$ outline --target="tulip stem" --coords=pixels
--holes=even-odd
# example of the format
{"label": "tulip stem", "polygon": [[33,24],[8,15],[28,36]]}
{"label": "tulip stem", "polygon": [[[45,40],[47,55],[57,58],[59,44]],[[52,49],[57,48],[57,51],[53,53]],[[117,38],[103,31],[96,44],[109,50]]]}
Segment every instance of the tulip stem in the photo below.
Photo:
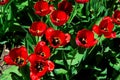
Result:
{"label": "tulip stem", "polygon": [[75,16],[76,16],[77,12],[77,9],[78,5],[79,4],[75,3],[75,6],[71,14],[67,23],[70,24]]}

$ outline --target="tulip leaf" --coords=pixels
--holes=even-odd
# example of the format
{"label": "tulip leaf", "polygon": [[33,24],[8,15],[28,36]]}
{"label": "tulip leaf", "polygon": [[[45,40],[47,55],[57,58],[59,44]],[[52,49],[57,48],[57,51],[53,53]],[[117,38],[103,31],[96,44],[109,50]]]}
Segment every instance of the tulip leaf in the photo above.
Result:
{"label": "tulip leaf", "polygon": [[62,68],[58,68],[60,69],[55,69],[54,71],[56,75],[59,75],[66,74],[68,71]]}
{"label": "tulip leaf", "polygon": [[[2,75],[0,76],[0,80],[12,80],[11,76],[13,75],[10,73],[14,73],[18,76],[22,76],[21,75],[18,70],[18,67],[16,66],[12,66],[2,72]],[[18,79],[17,78],[17,80],[18,80]]]}

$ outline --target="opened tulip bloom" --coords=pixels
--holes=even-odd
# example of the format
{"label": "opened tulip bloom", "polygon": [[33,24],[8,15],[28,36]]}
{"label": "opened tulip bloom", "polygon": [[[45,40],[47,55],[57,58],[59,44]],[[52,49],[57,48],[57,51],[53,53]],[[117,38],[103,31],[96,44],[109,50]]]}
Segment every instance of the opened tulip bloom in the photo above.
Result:
{"label": "opened tulip bloom", "polygon": [[47,26],[44,22],[38,21],[39,22],[35,21],[37,22],[33,22],[29,30],[32,35],[35,36],[42,36],[43,35],[45,31]]}
{"label": "opened tulip bloom", "polygon": [[112,16],[114,24],[115,23],[119,25],[120,25],[120,10],[118,10],[114,11],[114,14]]}
{"label": "opened tulip bloom", "polygon": [[98,27],[98,25],[94,25],[93,27],[93,31],[99,35],[99,36],[103,34],[106,38],[115,38],[116,37],[116,33],[114,32],[113,31],[114,25],[112,21],[112,18],[111,18],[107,16],[108,17],[104,17],[100,23]]}
{"label": "opened tulip bloom", "polygon": [[69,17],[64,11],[58,10],[56,10],[52,12],[50,16],[50,19],[53,24],[57,26],[62,26],[63,25],[68,21]]}
{"label": "opened tulip bloom", "polygon": [[46,34],[46,38],[49,42],[52,47],[57,48],[60,46],[63,46],[70,42],[70,38],[71,38],[69,34],[65,33],[63,33],[63,32],[59,30],[55,30],[51,28],[48,28],[46,31],[45,36]]}
{"label": "opened tulip bloom", "polygon": [[81,47],[88,48],[92,47],[93,46],[97,43],[97,40],[94,39],[94,35],[93,32],[86,29],[83,29],[77,32],[76,40],[76,44]]}
{"label": "opened tulip bloom", "polygon": [[12,65],[16,65],[21,67],[22,66],[26,65],[27,62],[26,61],[28,57],[28,53],[26,48],[22,46],[19,48],[15,48],[10,51],[8,55],[4,56],[4,60],[7,64]]}
{"label": "opened tulip bloom", "polygon": [[39,56],[35,54],[31,54],[29,58],[30,64],[31,62],[30,69],[30,74],[31,80],[37,80],[42,77],[48,72],[52,71],[54,68],[54,63],[48,60],[44,60]]}
{"label": "opened tulip bloom", "polygon": [[37,2],[36,2],[34,6],[35,12],[37,14],[41,16],[44,16],[50,13],[51,9],[50,11],[50,7],[48,3],[48,2],[42,0]]}
{"label": "opened tulip bloom", "polygon": [[46,44],[44,41],[40,41],[40,43],[39,41],[35,48],[35,54],[39,56],[43,59],[48,59],[50,56],[50,49]]}

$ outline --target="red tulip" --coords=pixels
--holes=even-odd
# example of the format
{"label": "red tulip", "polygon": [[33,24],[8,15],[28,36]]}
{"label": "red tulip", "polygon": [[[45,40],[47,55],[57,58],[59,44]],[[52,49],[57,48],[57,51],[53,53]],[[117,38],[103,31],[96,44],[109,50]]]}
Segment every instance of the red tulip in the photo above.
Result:
{"label": "red tulip", "polygon": [[88,48],[92,47],[93,46],[97,43],[97,40],[94,39],[94,35],[93,32],[85,29],[83,29],[77,32],[76,40],[76,44],[81,47]]}
{"label": "red tulip", "polygon": [[39,56],[43,59],[48,59],[50,56],[50,48],[46,45],[44,41],[40,41],[40,43],[39,41],[35,48],[35,54]]}
{"label": "red tulip", "polygon": [[57,48],[60,46],[63,46],[70,42],[70,38],[71,38],[69,34],[68,33],[66,34],[59,30],[55,30],[51,28],[48,28],[46,31],[45,36],[46,34],[46,38],[49,42],[52,47]]}
{"label": "red tulip", "polygon": [[115,23],[119,25],[120,25],[120,10],[118,10],[114,11],[114,14],[112,16],[114,24]]}
{"label": "red tulip", "polygon": [[56,10],[52,12],[50,16],[50,18],[53,24],[57,26],[61,26],[66,23],[69,17],[64,11]]}
{"label": "red tulip", "polygon": [[63,1],[59,3],[58,6],[58,10],[60,10],[66,12],[66,14],[70,15],[69,14],[71,13],[72,9],[73,8],[71,3],[67,1]]}
{"label": "red tulip", "polygon": [[113,25],[112,20],[110,17],[104,17],[100,23],[98,27],[98,25],[94,25],[93,27],[93,31],[97,33],[99,35],[105,34],[103,35],[107,38],[115,38],[116,37],[116,33],[112,31],[114,27],[114,23]]}
{"label": "red tulip", "polygon": [[39,36],[43,35],[46,29],[47,25],[45,23],[38,21],[40,22],[33,22],[29,30],[32,35],[35,36]]}
{"label": "red tulip", "polygon": [[78,3],[82,3],[83,4],[89,2],[89,0],[74,0]]}
{"label": "red tulip", "polygon": [[8,3],[10,1],[8,0],[0,0],[0,5],[4,5]]}
{"label": "red tulip", "polygon": [[48,3],[48,2],[42,0],[37,2],[36,2],[34,6],[35,12],[37,14],[41,16],[44,16],[50,13],[51,9],[50,11],[50,7]]}
{"label": "red tulip", "polygon": [[10,51],[8,55],[4,56],[4,60],[7,64],[12,65],[22,66],[26,65],[27,62],[26,61],[28,57],[28,55],[27,51],[25,47],[21,46],[20,48],[15,48]]}
{"label": "red tulip", "polygon": [[54,68],[54,63],[48,60],[44,60],[40,57],[35,54],[31,54],[29,58],[30,64],[31,62],[30,71],[30,76],[32,80],[36,80],[43,76],[48,72],[53,70]]}

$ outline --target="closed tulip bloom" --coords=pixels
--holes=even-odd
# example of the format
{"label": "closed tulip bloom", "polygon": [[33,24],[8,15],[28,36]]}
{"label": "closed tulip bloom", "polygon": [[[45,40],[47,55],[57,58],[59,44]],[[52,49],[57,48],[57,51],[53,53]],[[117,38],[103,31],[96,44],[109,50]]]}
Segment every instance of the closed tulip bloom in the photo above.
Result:
{"label": "closed tulip bloom", "polygon": [[58,5],[58,10],[60,10],[65,12],[67,12],[65,13],[69,15],[72,11],[72,7],[73,9],[72,5],[73,4],[69,2],[65,0],[65,1],[60,2]]}
{"label": "closed tulip bloom", "polygon": [[120,25],[120,10],[117,10],[113,12],[115,13],[112,15],[113,22],[119,25]]}

